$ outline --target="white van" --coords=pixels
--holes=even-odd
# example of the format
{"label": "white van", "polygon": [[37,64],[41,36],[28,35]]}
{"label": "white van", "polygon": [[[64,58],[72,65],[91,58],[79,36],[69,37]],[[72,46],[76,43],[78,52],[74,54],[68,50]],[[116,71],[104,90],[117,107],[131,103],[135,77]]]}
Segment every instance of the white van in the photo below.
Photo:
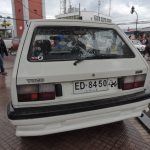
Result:
{"label": "white van", "polygon": [[116,25],[96,22],[90,22],[74,20],[38,20],[34,21],[31,21],[25,30],[19,46],[12,77],[11,96],[12,100],[8,107],[8,117],[16,127],[16,136],[37,136],[61,132],[83,128],[105,124],[133,117],[140,116],[143,110],[148,110],[148,104],[150,101],[150,93],[146,88],[146,84],[148,69],[148,65],[140,54],[133,45],[126,35]]}

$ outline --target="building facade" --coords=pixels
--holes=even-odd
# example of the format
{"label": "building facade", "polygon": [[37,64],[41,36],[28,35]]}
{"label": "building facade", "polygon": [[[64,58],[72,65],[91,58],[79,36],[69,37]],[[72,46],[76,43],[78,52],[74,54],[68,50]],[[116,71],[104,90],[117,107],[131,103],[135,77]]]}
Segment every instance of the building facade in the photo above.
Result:
{"label": "building facade", "polygon": [[76,11],[74,12],[67,13],[65,14],[61,14],[56,16],[57,19],[79,19],[86,20],[95,21],[106,22],[110,22],[108,23],[112,22],[111,17],[110,17],[106,15],[101,14],[97,15],[99,14],[97,12],[89,11],[79,11],[81,12]]}
{"label": "building facade", "polygon": [[14,32],[14,36],[19,37],[21,37],[24,29],[29,19],[44,19],[45,17],[45,0],[11,0],[12,4],[12,9],[13,15],[14,21],[13,19]]}

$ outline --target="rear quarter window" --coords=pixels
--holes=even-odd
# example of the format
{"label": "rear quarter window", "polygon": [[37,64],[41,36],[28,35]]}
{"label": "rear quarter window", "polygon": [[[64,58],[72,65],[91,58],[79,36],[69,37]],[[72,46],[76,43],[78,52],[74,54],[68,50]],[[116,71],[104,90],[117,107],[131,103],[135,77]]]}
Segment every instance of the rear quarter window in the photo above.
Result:
{"label": "rear quarter window", "polygon": [[85,27],[54,27],[51,26],[47,27],[37,27],[34,32],[30,45],[28,56],[28,60],[31,61],[66,61],[80,59],[99,59],[106,58],[104,59],[117,58],[133,58],[134,56],[133,52],[131,50],[116,31],[112,29],[93,28]]}

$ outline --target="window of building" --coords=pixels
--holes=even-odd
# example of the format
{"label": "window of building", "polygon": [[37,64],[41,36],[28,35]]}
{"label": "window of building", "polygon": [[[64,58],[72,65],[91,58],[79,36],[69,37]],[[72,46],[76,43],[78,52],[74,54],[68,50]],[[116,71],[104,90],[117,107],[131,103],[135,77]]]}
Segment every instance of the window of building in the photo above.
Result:
{"label": "window of building", "polygon": [[101,18],[101,22],[106,22],[106,18],[102,17]]}

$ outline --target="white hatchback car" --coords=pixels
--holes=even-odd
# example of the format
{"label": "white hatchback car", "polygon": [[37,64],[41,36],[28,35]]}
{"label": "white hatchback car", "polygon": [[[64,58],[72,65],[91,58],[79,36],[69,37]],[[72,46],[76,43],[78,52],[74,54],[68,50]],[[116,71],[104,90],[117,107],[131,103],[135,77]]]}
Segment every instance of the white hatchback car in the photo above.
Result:
{"label": "white hatchback car", "polygon": [[118,121],[132,117],[140,116],[142,111],[148,109],[148,105],[150,101],[150,93],[146,87],[146,83],[148,71],[148,67],[147,63],[122,31],[117,25],[111,24],[107,24],[96,22],[90,22],[74,20],[39,20],[35,21],[31,21],[25,30],[18,51],[12,76],[11,95],[12,100],[8,107],[8,117],[16,127],[16,136],[36,136],[49,134],[84,128]]}
{"label": "white hatchback car", "polygon": [[138,49],[141,54],[144,54],[145,48],[146,45],[144,45],[138,40],[132,40],[133,45]]}

